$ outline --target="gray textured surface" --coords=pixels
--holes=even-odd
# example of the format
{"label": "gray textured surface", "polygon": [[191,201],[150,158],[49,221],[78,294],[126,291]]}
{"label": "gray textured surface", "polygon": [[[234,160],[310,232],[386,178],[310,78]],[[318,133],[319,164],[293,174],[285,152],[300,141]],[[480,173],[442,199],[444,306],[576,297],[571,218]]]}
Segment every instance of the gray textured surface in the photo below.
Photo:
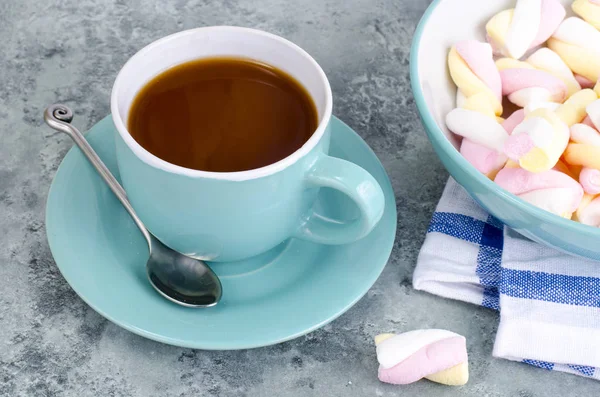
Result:
{"label": "gray textured surface", "polygon": [[[357,396],[520,396],[599,395],[600,383],[570,375],[549,372],[490,357],[498,318],[492,311],[415,292],[410,286],[410,277],[428,221],[447,176],[428,143],[419,124],[409,86],[408,61],[412,31],[429,1],[415,0],[269,0],[241,1],[86,0],[10,1],[0,1],[0,209],[0,395],[5,396]],[[60,100],[76,109],[76,124],[84,130],[109,112],[109,92],[118,68],[138,49],[157,38],[187,28],[216,24],[230,24],[261,28],[285,36],[309,51],[322,65],[331,80],[335,101],[335,113],[358,131],[376,151],[389,172],[396,193],[399,216],[397,240],[390,262],[376,285],[353,309],[325,328],[291,342],[258,350],[219,353],[188,350],[149,341],[123,330],[100,317],[75,295],[60,275],[49,252],[44,229],[44,203],[55,170],[71,144],[66,137],[52,133],[40,123],[44,106]],[[468,336],[472,380],[463,388],[448,388],[424,381],[402,388],[378,383],[372,337],[379,332],[407,330],[424,327],[449,328]]]}

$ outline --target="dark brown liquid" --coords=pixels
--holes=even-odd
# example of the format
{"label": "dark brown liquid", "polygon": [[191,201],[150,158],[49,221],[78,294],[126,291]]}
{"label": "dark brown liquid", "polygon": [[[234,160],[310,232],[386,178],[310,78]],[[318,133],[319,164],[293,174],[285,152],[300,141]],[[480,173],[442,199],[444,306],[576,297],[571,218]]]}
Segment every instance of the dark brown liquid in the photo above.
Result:
{"label": "dark brown liquid", "polygon": [[317,110],[309,94],[293,77],[282,71],[265,64],[239,58],[211,58],[193,61],[171,68],[151,80],[136,96],[129,115],[128,128],[134,139],[149,152],[166,161],[183,167],[205,171],[226,172],[250,170],[274,163],[290,155],[302,146],[316,130],[318,123]]}

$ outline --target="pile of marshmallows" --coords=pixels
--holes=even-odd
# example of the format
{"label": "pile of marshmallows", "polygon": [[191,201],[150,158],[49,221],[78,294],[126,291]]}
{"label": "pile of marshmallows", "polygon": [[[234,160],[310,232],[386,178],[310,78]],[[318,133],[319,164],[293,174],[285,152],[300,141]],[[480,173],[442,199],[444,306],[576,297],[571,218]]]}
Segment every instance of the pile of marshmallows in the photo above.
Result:
{"label": "pile of marshmallows", "polygon": [[[469,40],[457,43],[449,52],[448,63],[451,76],[457,87],[457,107],[446,116],[446,124],[452,132],[463,137],[460,152],[474,166],[503,188],[532,204],[558,215],[600,228],[600,0],[575,0],[571,7],[578,16],[565,19],[566,11],[558,0],[517,0],[516,7],[496,14],[486,25],[488,43]],[[520,108],[504,119],[503,96],[507,101],[504,107]]]}

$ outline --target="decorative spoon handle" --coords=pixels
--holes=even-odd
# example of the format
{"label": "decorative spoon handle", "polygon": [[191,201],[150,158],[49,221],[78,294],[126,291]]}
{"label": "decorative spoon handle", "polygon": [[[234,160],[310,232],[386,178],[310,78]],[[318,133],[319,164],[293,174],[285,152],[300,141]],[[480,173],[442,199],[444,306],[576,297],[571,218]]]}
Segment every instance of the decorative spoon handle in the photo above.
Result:
{"label": "decorative spoon handle", "polygon": [[152,239],[148,231],[133,209],[128,199],[125,191],[96,153],[79,130],[70,124],[73,119],[73,112],[67,106],[60,104],[55,104],[49,106],[44,113],[44,120],[50,127],[56,130],[67,134],[74,141],[107,184],[125,208],[135,223],[146,239],[150,252],[152,249]]}

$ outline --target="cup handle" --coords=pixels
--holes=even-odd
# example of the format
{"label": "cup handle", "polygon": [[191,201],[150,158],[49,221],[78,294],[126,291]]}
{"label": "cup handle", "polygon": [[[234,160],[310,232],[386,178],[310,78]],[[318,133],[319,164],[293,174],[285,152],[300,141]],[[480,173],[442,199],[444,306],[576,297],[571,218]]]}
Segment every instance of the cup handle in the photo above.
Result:
{"label": "cup handle", "polygon": [[305,221],[295,234],[296,238],[329,245],[337,245],[351,243],[364,237],[371,232],[383,215],[385,203],[384,194],[379,184],[372,175],[357,165],[348,161],[326,155],[322,155],[313,165],[306,175],[305,180],[309,187],[326,187],[335,189],[343,193],[353,200],[358,207],[361,216],[357,219],[349,222],[342,222],[327,218],[311,210]]}

